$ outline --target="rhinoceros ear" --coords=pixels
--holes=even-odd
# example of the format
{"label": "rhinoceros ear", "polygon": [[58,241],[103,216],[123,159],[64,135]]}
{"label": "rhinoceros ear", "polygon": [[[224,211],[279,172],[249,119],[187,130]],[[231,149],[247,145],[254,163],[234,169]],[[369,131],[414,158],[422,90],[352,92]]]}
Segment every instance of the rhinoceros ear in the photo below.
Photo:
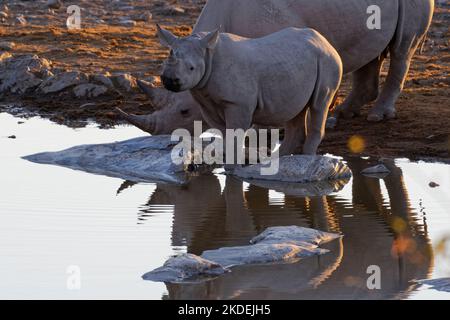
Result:
{"label": "rhinoceros ear", "polygon": [[220,28],[219,28],[214,31],[210,32],[200,40],[204,48],[210,49],[214,49],[218,41],[220,33]]}
{"label": "rhinoceros ear", "polygon": [[160,40],[161,45],[162,45],[166,47],[171,47],[173,44],[177,39],[177,37],[169,31],[162,29],[158,24],[156,25],[157,29],[157,34]]}

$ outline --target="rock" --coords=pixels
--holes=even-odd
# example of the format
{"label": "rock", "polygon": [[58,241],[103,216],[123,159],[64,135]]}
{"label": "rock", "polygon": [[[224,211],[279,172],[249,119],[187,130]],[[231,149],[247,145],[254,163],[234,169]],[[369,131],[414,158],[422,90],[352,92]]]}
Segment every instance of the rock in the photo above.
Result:
{"label": "rock", "polygon": [[14,56],[10,54],[2,54],[0,57],[0,93],[4,93],[8,92],[21,94],[37,87],[50,75],[52,75],[51,71],[51,62],[35,55],[20,55]]}
{"label": "rock", "polygon": [[213,262],[192,254],[182,254],[182,255],[169,259],[163,266],[145,274],[141,277],[145,280],[164,282],[175,282],[208,276],[217,276],[229,272],[229,270],[216,263]]}
{"label": "rock", "polygon": [[13,42],[0,42],[0,50],[11,51],[15,48],[16,44]]}
{"label": "rock", "polygon": [[384,174],[389,174],[390,172],[390,171],[384,164],[380,164],[378,165],[364,169],[361,173],[365,175],[369,175]]}
{"label": "rock", "polygon": [[434,182],[430,182],[429,185],[429,187],[434,188],[436,188],[440,186],[438,183]]}
{"label": "rock", "polygon": [[336,117],[328,117],[326,123],[326,129],[335,129],[337,125],[338,121]]}
{"label": "rock", "polygon": [[214,250],[205,251],[201,257],[211,260],[228,267],[251,264],[262,264],[282,262],[286,263],[299,261],[297,259],[308,257],[314,255],[319,255],[328,252],[327,250],[318,248],[314,246],[306,244],[290,243],[260,243],[248,246],[232,247],[227,247]]}
{"label": "rock", "polygon": [[305,228],[296,226],[289,226],[287,227],[272,227],[268,228],[263,232],[250,240],[250,243],[255,244],[263,242],[268,243],[281,243],[285,242],[300,243],[306,242],[315,245],[320,245],[331,241],[336,239],[340,237],[339,235],[318,230],[309,228]]}
{"label": "rock", "polygon": [[154,12],[161,15],[165,15],[167,16],[184,14],[185,12],[186,11],[182,8],[178,6],[172,5],[166,5],[154,10]]}
{"label": "rock", "polygon": [[269,167],[265,164],[259,164],[235,168],[232,174],[244,179],[264,181],[274,181],[300,183],[317,182],[321,181],[347,179],[351,177],[351,170],[341,161],[335,158],[320,156],[297,155],[279,157],[279,168],[278,173],[271,175],[265,175],[261,174],[263,168]]}
{"label": "rock", "polygon": [[62,5],[61,1],[59,0],[48,0],[47,3],[47,7],[53,9],[59,9]]}
{"label": "rock", "polygon": [[74,88],[74,93],[77,98],[94,98],[99,96],[107,92],[108,88],[104,86],[100,85],[97,85],[88,83],[89,84],[83,84],[79,85]]}
{"label": "rock", "polygon": [[153,13],[147,12],[143,14],[142,14],[137,17],[136,18],[137,21],[151,22],[153,17],[152,14]]}
{"label": "rock", "polygon": [[0,18],[6,18],[4,19],[8,18],[8,14],[4,11],[0,11]]}
{"label": "rock", "polygon": [[1,52],[0,55],[0,64],[5,60],[8,58],[13,57],[11,56],[13,55],[8,52]]}
{"label": "rock", "polygon": [[137,87],[136,79],[132,76],[129,74],[123,74],[113,77],[113,81],[116,83],[118,88],[127,91],[125,92],[130,92]]}
{"label": "rock", "polygon": [[16,24],[24,26],[27,25],[27,21],[23,15],[18,15],[20,16],[17,16],[15,20]]}
{"label": "rock", "polygon": [[450,292],[450,278],[442,278],[438,279],[433,279],[419,280],[417,281],[418,283],[426,285],[431,286],[431,290],[432,289],[444,292]]}
{"label": "rock", "polygon": [[128,19],[124,20],[120,20],[119,23],[124,26],[131,27],[135,27],[137,25],[136,21]]}
{"label": "rock", "polygon": [[87,172],[115,177],[136,182],[166,182],[180,184],[185,184],[187,180],[183,164],[177,165],[173,163],[171,156],[172,149],[178,142],[171,142],[171,136],[147,136],[121,142],[117,142],[108,144],[86,145],[78,146],[65,150],[57,152],[47,152],[24,157],[24,159],[37,163],[58,165]]}
{"label": "rock", "polygon": [[323,232],[317,230],[295,226],[289,226],[287,227],[275,227],[269,228],[259,235],[253,238],[250,245],[244,246],[219,248],[215,250],[208,250],[202,253],[200,257],[192,255],[184,255],[179,258],[172,258],[161,267],[144,275],[143,278],[147,280],[166,282],[177,282],[197,280],[201,280],[212,273],[214,275],[221,275],[231,267],[236,267],[242,265],[278,263],[292,263],[296,262],[300,259],[315,255],[320,255],[329,251],[317,246],[341,237],[340,235]]}
{"label": "rock", "polygon": [[53,76],[46,79],[39,87],[42,92],[47,94],[50,93],[56,93],[68,88],[74,86],[88,82],[88,77],[83,73],[76,71],[71,71],[69,72],[64,72]]}
{"label": "rock", "polygon": [[16,139],[16,136],[14,135],[12,135],[7,137],[10,139]]}
{"label": "rock", "polygon": [[121,11],[130,11],[135,9],[135,7],[131,6],[121,6],[123,7],[119,7],[118,10]]}
{"label": "rock", "polygon": [[92,81],[103,85],[110,89],[114,88],[114,85],[111,79],[110,78],[111,75],[108,73],[104,74],[92,75]]}

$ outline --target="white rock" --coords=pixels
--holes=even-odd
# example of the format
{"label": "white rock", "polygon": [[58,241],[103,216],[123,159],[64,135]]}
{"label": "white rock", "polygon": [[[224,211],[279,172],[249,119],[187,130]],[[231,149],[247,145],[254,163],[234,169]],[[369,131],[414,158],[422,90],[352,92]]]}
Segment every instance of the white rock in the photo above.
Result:
{"label": "white rock", "polygon": [[187,178],[185,174],[183,164],[177,165],[173,163],[171,155],[172,149],[177,143],[171,141],[171,136],[147,136],[120,142],[107,144],[89,145],[77,146],[63,151],[42,153],[25,157],[24,159],[37,163],[58,165],[95,174],[100,174],[138,182],[168,182],[177,184],[181,184],[185,183]]}
{"label": "white rock", "polygon": [[4,19],[8,18],[8,14],[4,11],[0,11],[0,18],[6,18]]}
{"label": "white rock", "polygon": [[75,96],[79,98],[94,98],[99,96],[107,92],[108,88],[104,86],[87,83],[88,84],[82,84],[75,87],[73,91],[74,91]]}
{"label": "white rock", "polygon": [[88,77],[83,73],[76,71],[69,71],[71,72],[66,72],[58,74],[52,77],[48,78],[40,85],[39,89],[44,93],[54,93],[59,92],[70,87],[89,82],[88,81]]}
{"label": "white rock", "polygon": [[300,259],[315,255],[320,255],[329,251],[319,248],[318,245],[340,238],[340,235],[323,232],[313,229],[294,226],[287,227],[275,227],[266,229],[264,232],[252,239],[252,244],[246,246],[228,247],[204,251],[200,257],[192,255],[185,255],[170,259],[161,267],[144,275],[143,278],[147,280],[166,282],[176,282],[202,280],[202,277],[210,275],[219,275],[225,273],[224,271],[231,267],[236,267],[241,265],[283,263],[292,263],[296,262]]}
{"label": "white rock", "polygon": [[426,285],[431,286],[431,290],[432,289],[443,292],[449,292],[450,294],[450,278],[440,278],[438,279],[429,279],[419,280],[417,281],[418,283]]}
{"label": "white rock", "polygon": [[176,257],[172,258],[165,262],[163,266],[143,275],[143,279],[152,281],[169,282],[177,282],[203,276],[217,276],[229,272],[229,270],[216,263],[209,261],[208,260],[192,254],[183,254]]}
{"label": "white rock", "polygon": [[268,228],[263,232],[250,240],[250,243],[254,244],[263,242],[268,243],[298,242],[299,243],[306,242],[315,245],[320,245],[331,241],[339,238],[339,235],[318,230],[314,229],[295,226],[289,226],[285,227],[272,227]]}
{"label": "white rock", "polygon": [[51,74],[51,62],[35,55],[20,55],[14,56],[8,53],[0,55],[0,93],[8,92],[21,94],[28,90],[33,89],[41,84],[46,77]]}
{"label": "white rock", "polygon": [[124,26],[131,27],[133,27],[137,25],[136,21],[132,20],[128,20],[128,19],[126,20],[120,20],[120,22],[119,23]]}
{"label": "white rock", "polygon": [[390,171],[384,164],[380,164],[378,165],[364,169],[361,173],[366,175],[381,174],[386,174],[390,173]]}
{"label": "white rock", "polygon": [[279,157],[278,167],[279,167],[277,174],[265,175],[262,174],[262,169],[269,166],[266,164],[260,164],[241,167],[237,167],[232,174],[244,179],[266,181],[292,182],[297,183],[303,183],[324,181],[331,180],[347,179],[351,177],[351,170],[341,161],[335,158],[320,156],[297,155]]}

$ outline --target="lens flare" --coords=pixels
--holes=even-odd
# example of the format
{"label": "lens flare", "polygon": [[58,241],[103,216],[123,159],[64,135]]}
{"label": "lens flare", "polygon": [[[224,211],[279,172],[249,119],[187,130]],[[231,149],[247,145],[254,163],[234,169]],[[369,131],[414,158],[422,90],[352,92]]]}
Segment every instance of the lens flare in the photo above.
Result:
{"label": "lens flare", "polygon": [[351,152],[357,154],[357,153],[361,153],[365,150],[366,146],[366,144],[364,138],[358,135],[353,135],[348,141],[348,147]]}

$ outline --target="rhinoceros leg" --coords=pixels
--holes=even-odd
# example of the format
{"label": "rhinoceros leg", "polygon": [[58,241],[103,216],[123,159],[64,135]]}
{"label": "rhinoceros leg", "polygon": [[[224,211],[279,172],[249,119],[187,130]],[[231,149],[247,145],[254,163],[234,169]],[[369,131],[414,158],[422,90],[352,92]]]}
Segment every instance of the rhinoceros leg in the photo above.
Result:
{"label": "rhinoceros leg", "polygon": [[369,112],[368,121],[375,122],[381,121],[385,118],[390,119],[395,118],[396,114],[395,104],[403,89],[405,83],[412,59],[421,42],[425,39],[426,34],[430,25],[434,9],[434,1],[430,0],[409,0],[400,2],[400,9],[401,13],[395,37],[390,46],[390,58],[391,56],[390,66],[386,81],[373,109]]}
{"label": "rhinoceros leg", "polygon": [[280,147],[280,156],[295,154],[301,154],[306,137],[306,116],[309,109],[307,105],[302,112],[293,119],[286,123],[285,128],[285,133],[283,141]]}
{"label": "rhinoceros leg", "polygon": [[395,53],[391,53],[391,59],[389,71],[384,86],[378,99],[373,109],[369,112],[368,121],[373,122],[378,122],[384,119],[392,119],[396,117],[396,113],[395,104],[403,89],[410,66],[413,55],[419,44],[418,41],[414,46],[413,50],[405,55]]}
{"label": "rhinoceros leg", "polygon": [[352,75],[352,91],[342,104],[336,107],[336,112],[335,110],[336,117],[342,116],[347,119],[359,115],[361,107],[377,99],[379,92],[379,80],[381,67],[386,56],[384,53],[362,68],[356,71]]}
{"label": "rhinoceros leg", "polygon": [[335,97],[337,91],[340,85],[343,73],[343,69],[342,64],[336,65],[336,60],[323,58],[318,65],[318,75],[313,93],[308,104],[309,105],[306,122],[306,137],[303,149],[303,154],[310,155],[315,155],[320,144],[324,136],[329,109]]}

